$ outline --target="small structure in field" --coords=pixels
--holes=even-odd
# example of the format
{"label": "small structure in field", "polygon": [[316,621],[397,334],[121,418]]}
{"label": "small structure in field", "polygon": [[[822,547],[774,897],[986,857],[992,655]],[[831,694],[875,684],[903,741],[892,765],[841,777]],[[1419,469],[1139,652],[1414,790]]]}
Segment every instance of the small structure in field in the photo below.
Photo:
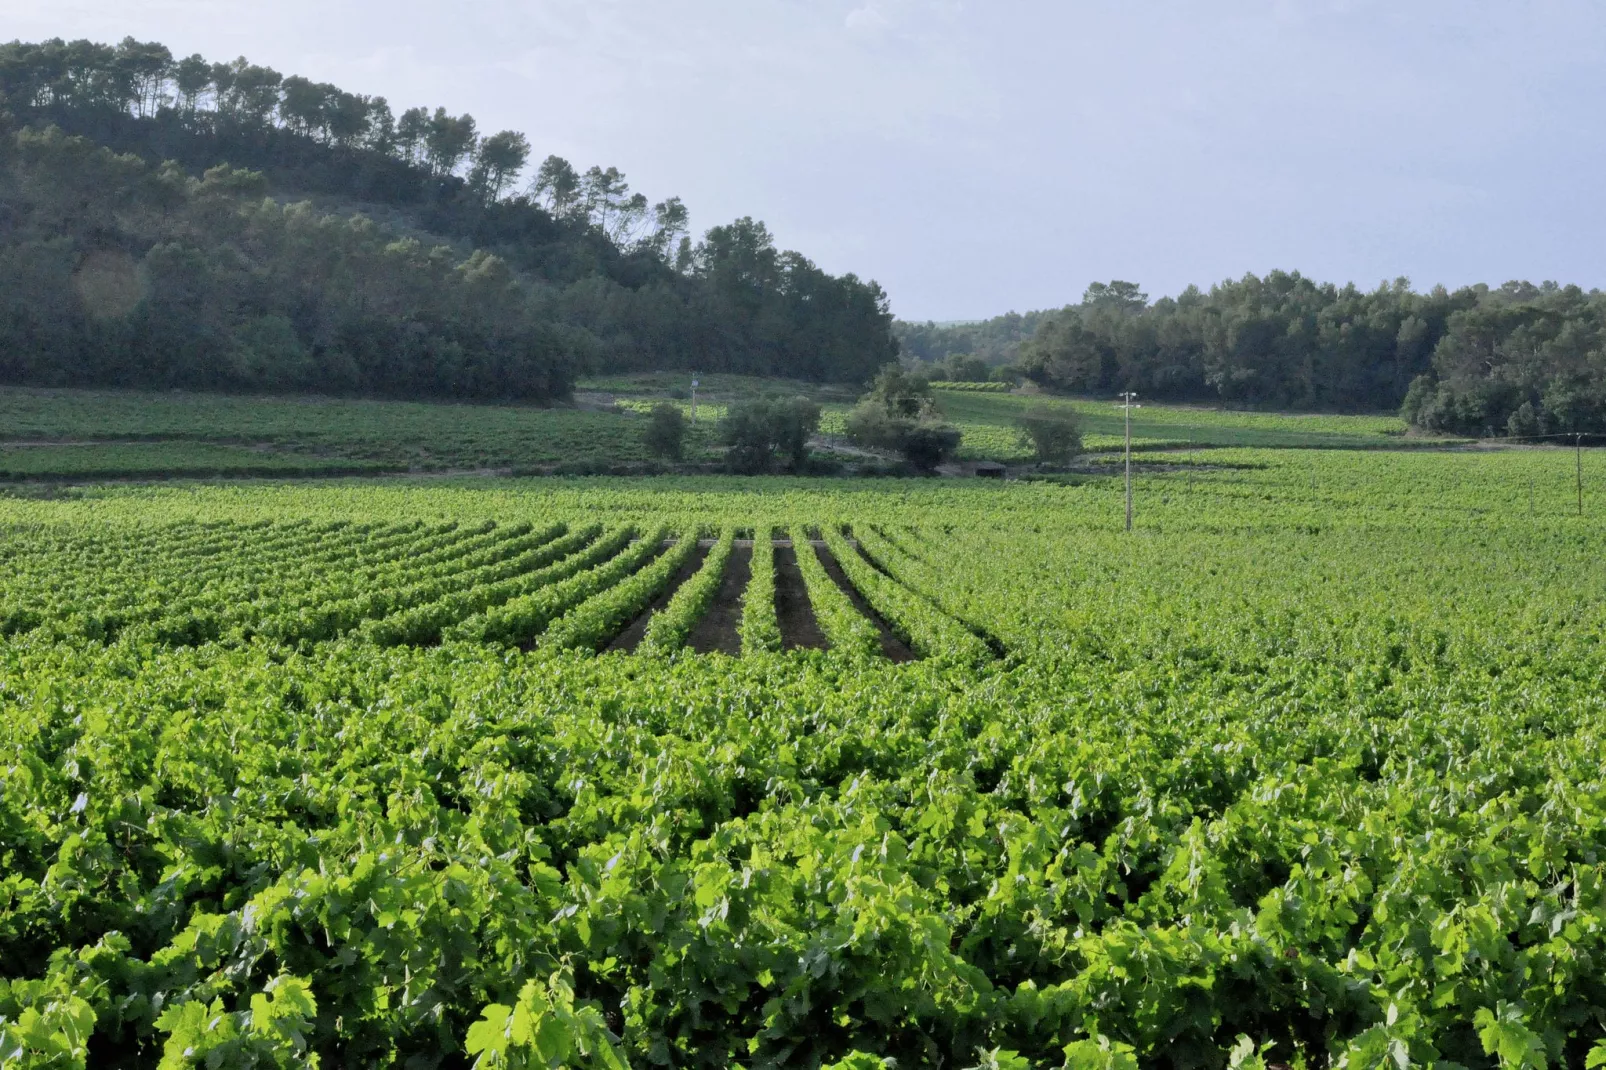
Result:
{"label": "small structure in field", "polygon": [[976,477],[1000,479],[1005,479],[1007,468],[1001,463],[983,461],[976,464],[973,473]]}

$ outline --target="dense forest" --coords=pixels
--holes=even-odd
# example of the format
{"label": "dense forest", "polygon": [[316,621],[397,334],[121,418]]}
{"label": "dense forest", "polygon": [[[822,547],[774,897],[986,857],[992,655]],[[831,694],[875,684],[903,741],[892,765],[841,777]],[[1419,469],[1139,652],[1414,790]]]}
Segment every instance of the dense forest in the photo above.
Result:
{"label": "dense forest", "polygon": [[471,116],[414,107],[395,114],[388,102],[249,63],[174,57],[161,45],[126,40],[119,46],[57,41],[0,46],[0,382],[52,385],[112,385],[538,399],[562,395],[581,370],[695,369],[842,381],[864,381],[897,352],[885,295],[874,282],[828,275],[798,253],[779,250],[764,224],[743,218],[691,241],[686,207],[675,197],[652,204],[614,168],[580,170],[551,156],[522,181],[532,156],[529,140],[515,130],[482,135]]}
{"label": "dense forest", "polygon": [[947,324],[896,321],[892,327],[905,357],[922,362],[940,363],[954,356],[974,357],[991,367],[1013,365],[1018,359],[1022,345],[1032,337],[1047,313],[1034,311],[1023,314],[1012,312],[983,321]]}
{"label": "dense forest", "polygon": [[[1078,303],[1053,312],[1010,316],[972,325],[896,324],[907,357],[956,366],[956,355],[971,352],[992,362],[1003,356],[1015,360],[1013,371],[1047,388],[1077,394],[1111,394],[1129,389],[1155,399],[1325,411],[1401,411],[1416,427],[1471,435],[1527,437],[1574,433],[1606,433],[1606,294],[1573,286],[1519,282],[1418,293],[1403,279],[1370,291],[1313,282],[1297,273],[1274,271],[1151,302],[1135,283],[1093,283]],[[1027,335],[1011,349],[999,345],[1013,331]]]}

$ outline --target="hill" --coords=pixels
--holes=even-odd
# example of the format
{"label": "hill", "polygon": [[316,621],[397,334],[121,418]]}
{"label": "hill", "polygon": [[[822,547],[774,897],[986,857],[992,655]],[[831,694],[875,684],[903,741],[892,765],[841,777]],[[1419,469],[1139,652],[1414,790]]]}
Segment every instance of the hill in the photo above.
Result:
{"label": "hill", "polygon": [[518,131],[481,135],[471,116],[414,108],[395,115],[387,102],[252,64],[174,58],[164,46],[127,40],[115,47],[82,41],[0,45],[0,382],[50,386],[117,386],[536,400],[564,395],[580,372],[675,368],[791,376],[819,381],[863,379],[896,353],[886,296],[875,283],[824,272],[799,253],[779,250],[764,224],[746,217],[690,240],[687,209],[674,197],[651,205],[615,168],[579,170],[551,156],[518,188],[531,146]]}

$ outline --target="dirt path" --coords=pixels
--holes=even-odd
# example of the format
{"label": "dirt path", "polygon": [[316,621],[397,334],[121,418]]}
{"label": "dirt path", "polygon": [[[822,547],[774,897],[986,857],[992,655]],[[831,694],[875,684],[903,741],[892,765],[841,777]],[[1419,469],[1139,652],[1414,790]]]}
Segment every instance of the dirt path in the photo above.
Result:
{"label": "dirt path", "polygon": [[802,575],[792,545],[777,543],[774,550],[774,560],[777,612],[784,650],[804,648],[815,649],[827,649],[829,644],[819,625],[807,596]]}
{"label": "dirt path", "polygon": [[686,641],[686,646],[698,653],[721,653],[740,657],[741,645],[739,626],[742,614],[741,598],[750,579],[752,550],[750,545],[733,547],[713,602],[693,628]]}
{"label": "dirt path", "polygon": [[606,646],[605,651],[633,652],[640,643],[653,615],[667,604],[682,584],[700,568],[709,551],[707,546],[700,544],[696,551],[642,613],[637,616],[627,627]]}
{"label": "dirt path", "polygon": [[816,546],[815,551],[827,572],[853,603],[858,612],[875,626],[879,634],[883,656],[891,662],[900,663],[916,660],[916,655],[908,645],[894,633],[887,621],[877,613],[853,586],[832,554],[822,546]]}

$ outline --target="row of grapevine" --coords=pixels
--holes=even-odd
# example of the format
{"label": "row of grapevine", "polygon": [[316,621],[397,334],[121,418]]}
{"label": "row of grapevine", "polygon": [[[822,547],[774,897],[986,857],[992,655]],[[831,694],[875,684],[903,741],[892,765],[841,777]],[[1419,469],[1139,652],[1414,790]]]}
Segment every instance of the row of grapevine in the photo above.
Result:
{"label": "row of grapevine", "polygon": [[830,644],[834,657],[860,663],[878,658],[881,650],[880,637],[874,625],[858,612],[851,600],[829,575],[814,548],[806,526],[794,524],[790,532],[796,560],[803,577],[805,589],[816,619]]}
{"label": "row of grapevine", "polygon": [[252,631],[273,641],[285,643],[316,642],[349,632],[365,621],[432,602],[458,590],[513,577],[551,563],[552,553],[549,544],[563,534],[567,526],[558,523],[483,547],[471,554],[447,560],[431,567],[398,570],[388,583],[375,583],[348,597],[333,599],[257,622]]}
{"label": "row of grapevine", "polygon": [[287,621],[331,603],[354,597],[364,592],[407,582],[407,577],[421,573],[432,575],[449,574],[463,557],[529,531],[528,524],[500,525],[488,520],[477,524],[434,529],[402,548],[387,546],[354,546],[346,554],[309,561],[295,574],[293,586],[266,590],[252,605],[242,605],[230,615],[230,624],[247,638],[256,633],[258,622]]}
{"label": "row of grapevine", "polygon": [[[175,547],[157,544],[120,566],[102,566],[80,574],[82,582],[62,583],[59,571],[46,567],[30,578],[14,578],[8,590],[8,604],[0,612],[0,629],[13,633],[47,625],[57,638],[84,638],[104,642],[129,626],[147,623],[184,610],[187,592],[211,605],[216,603],[216,578],[253,561],[249,542],[243,548],[234,542],[238,531],[221,540],[209,531],[206,554],[198,558],[191,552],[195,545],[182,542]],[[334,538],[353,538],[366,532],[343,527]]]}
{"label": "row of grapevine", "polygon": [[358,633],[362,639],[382,645],[427,644],[438,642],[445,629],[473,615],[561,580],[612,556],[628,541],[628,532],[622,528],[613,538],[598,540],[603,527],[594,524],[570,533],[554,541],[533,558],[529,570],[504,579],[487,580],[442,596],[434,601],[364,623]]}
{"label": "row of grapevine", "polygon": [[[588,598],[607,589],[631,574],[659,553],[669,528],[665,525],[638,539],[616,556],[567,578],[473,616],[446,630],[442,639],[455,639],[515,646],[529,643],[546,628],[548,624]],[[634,529],[628,529],[619,535],[627,539]]]}
{"label": "row of grapevine", "polygon": [[986,644],[925,598],[877,571],[835,526],[822,526],[824,541],[849,580],[870,605],[923,657],[949,660],[977,666],[992,657]]}
{"label": "row of grapevine", "polygon": [[309,545],[281,545],[266,552],[245,552],[240,567],[178,585],[172,591],[152,592],[146,597],[149,609],[138,617],[133,634],[160,644],[185,645],[222,639],[239,642],[259,618],[283,615],[286,602],[294,600],[301,589],[334,574],[349,582],[361,566],[412,554],[420,546],[434,546],[475,539],[474,529],[448,523],[427,527],[413,522],[377,528],[352,527]]}
{"label": "row of grapevine", "polygon": [[418,545],[463,537],[454,523],[428,528],[415,522],[378,527],[352,526],[303,542],[297,540],[277,541],[265,547],[250,546],[235,567],[189,574],[166,590],[147,592],[148,612],[140,615],[133,632],[160,644],[185,645],[228,637],[237,639],[241,627],[261,615],[279,612],[287,597],[294,597],[301,586],[333,572],[349,577],[354,564],[411,552]]}
{"label": "row of grapevine", "polygon": [[554,622],[540,640],[541,647],[553,649],[598,649],[641,612],[692,559],[698,550],[698,541],[695,530],[683,531],[670,548],[644,568],[575,607]]}
{"label": "row of grapevine", "polygon": [[944,578],[940,570],[913,551],[912,547],[920,545],[923,553],[941,554],[941,548],[916,543],[907,531],[901,541],[868,523],[852,529],[859,548],[878,568],[897,582],[931,603],[940,612],[952,618],[978,638],[996,655],[1003,656],[1002,645],[969,622],[967,600],[970,593],[967,587]]}
{"label": "row of grapevine", "polygon": [[934,380],[929,383],[932,388],[960,392],[991,393],[1007,393],[1014,389],[1014,384],[1000,381],[968,381]]}
{"label": "row of grapevine", "polygon": [[742,597],[739,637],[743,656],[780,652],[783,640],[777,616],[773,529],[768,522],[756,526],[750,565],[750,577]]}
{"label": "row of grapevine", "polygon": [[[735,528],[724,528],[697,572],[676,590],[669,602],[652,617],[637,652],[646,655],[668,655],[681,648],[688,636],[711,604],[719,588],[734,546]],[[685,541],[689,543],[696,541],[688,537]]]}

